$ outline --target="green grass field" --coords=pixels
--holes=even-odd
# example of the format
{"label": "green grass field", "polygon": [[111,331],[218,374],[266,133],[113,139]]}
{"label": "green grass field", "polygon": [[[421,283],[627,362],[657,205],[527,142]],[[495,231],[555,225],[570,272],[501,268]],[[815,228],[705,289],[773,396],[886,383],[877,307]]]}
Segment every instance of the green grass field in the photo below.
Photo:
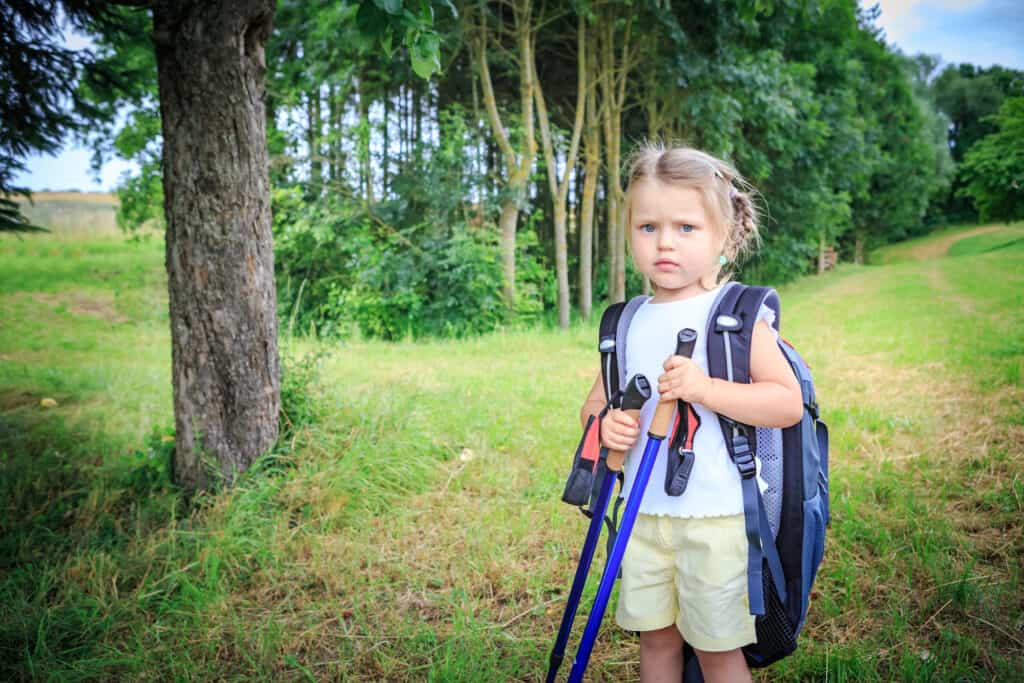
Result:
{"label": "green grass field", "polygon": [[[315,417],[225,493],[186,503],[167,481],[166,460],[172,441],[170,357],[162,242],[103,235],[0,237],[0,646],[0,680],[224,680],[467,681],[542,680],[587,521],[558,499],[578,435],[578,409],[597,371],[594,324],[575,326],[569,333],[509,331],[466,341],[384,343],[281,340],[288,358],[323,353],[311,411]],[[868,267],[850,266],[782,288],[783,332],[811,363],[832,438],[832,526],[800,650],[758,680],[913,681],[1024,681],[1024,384],[1024,225],[946,231],[879,252]],[[638,642],[607,619],[588,670],[589,681],[634,680],[637,674]],[[583,601],[569,652],[574,652],[597,581],[596,571]]]}

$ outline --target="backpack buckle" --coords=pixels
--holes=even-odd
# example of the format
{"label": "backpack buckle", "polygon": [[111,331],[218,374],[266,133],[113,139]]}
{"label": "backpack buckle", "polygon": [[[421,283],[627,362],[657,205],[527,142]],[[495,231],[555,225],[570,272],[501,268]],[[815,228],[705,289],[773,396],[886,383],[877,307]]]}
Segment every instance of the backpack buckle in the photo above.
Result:
{"label": "backpack buckle", "polygon": [[743,479],[749,479],[756,475],[756,465],[753,451],[746,436],[741,434],[733,435],[732,442],[732,459]]}
{"label": "backpack buckle", "polygon": [[819,407],[817,402],[814,398],[810,402],[805,404],[806,407],[810,413],[811,417],[815,420],[819,420]]}

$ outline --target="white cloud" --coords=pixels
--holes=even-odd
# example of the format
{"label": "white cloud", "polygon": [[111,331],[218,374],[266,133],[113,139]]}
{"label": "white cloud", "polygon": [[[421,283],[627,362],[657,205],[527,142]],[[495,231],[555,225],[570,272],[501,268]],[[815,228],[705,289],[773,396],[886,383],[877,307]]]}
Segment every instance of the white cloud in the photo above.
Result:
{"label": "white cloud", "polygon": [[[979,5],[983,4],[984,0],[877,0],[881,13],[879,24],[885,28],[886,35],[890,42],[898,42],[914,32],[925,24],[929,12],[942,11],[963,12],[974,8]],[[869,7],[876,3],[871,0],[861,0],[864,6]]]}

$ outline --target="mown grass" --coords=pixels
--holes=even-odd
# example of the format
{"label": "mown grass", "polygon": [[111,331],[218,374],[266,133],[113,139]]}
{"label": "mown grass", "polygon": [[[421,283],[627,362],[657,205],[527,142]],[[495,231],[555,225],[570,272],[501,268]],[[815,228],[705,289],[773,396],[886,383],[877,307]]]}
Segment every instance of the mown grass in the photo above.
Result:
{"label": "mown grass", "polygon": [[[541,680],[585,529],[585,518],[557,500],[578,432],[577,409],[597,370],[593,323],[568,331],[507,331],[472,340],[383,343],[282,340],[287,358],[322,354],[318,383],[288,399],[300,419],[287,440],[248,473],[234,490],[186,502],[167,480],[171,425],[170,362],[161,243],[112,239],[0,240],[0,501],[0,678],[18,680]],[[848,267],[783,288],[783,330],[812,364],[832,436],[832,527],[800,651],[760,677],[773,680],[1018,680],[1024,677],[1024,529],[1024,392],[1020,383],[1024,332],[1024,256],[1014,226],[962,239],[949,232],[893,248],[904,255],[883,266]],[[608,620],[597,644],[588,677],[598,681],[636,678],[637,641]],[[572,653],[597,584],[594,575],[580,609]],[[58,400],[56,409],[39,407],[44,396]]]}

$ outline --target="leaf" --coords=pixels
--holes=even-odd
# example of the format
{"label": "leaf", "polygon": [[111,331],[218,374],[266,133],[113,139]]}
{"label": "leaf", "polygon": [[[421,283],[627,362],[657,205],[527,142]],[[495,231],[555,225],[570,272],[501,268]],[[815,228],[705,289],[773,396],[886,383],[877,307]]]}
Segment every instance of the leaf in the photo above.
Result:
{"label": "leaf", "polygon": [[440,46],[439,36],[433,33],[421,33],[410,47],[410,54],[414,71],[423,79],[429,79],[432,74],[440,70],[440,60],[439,56]]}
{"label": "leaf", "polygon": [[396,15],[402,12],[402,0],[374,0],[374,4],[379,8],[391,15]]}
{"label": "leaf", "polygon": [[356,19],[356,23],[360,33],[371,38],[375,38],[384,34],[387,28],[387,17],[374,3],[364,2],[360,4]]}

